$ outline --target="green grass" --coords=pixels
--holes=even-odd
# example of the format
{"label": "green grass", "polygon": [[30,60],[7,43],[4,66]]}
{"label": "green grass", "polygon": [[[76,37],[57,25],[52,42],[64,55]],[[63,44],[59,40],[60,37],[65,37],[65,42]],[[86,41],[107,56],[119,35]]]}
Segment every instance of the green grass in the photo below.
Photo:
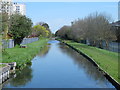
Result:
{"label": "green grass", "polygon": [[0,47],[2,44],[2,35],[0,35]]}
{"label": "green grass", "polygon": [[15,47],[13,48],[4,49],[6,50],[1,54],[3,54],[3,58],[2,62],[4,63],[17,62],[17,69],[23,69],[26,65],[27,64],[31,64],[31,61],[36,54],[40,52],[39,51],[47,44],[48,39],[41,39],[41,40],[28,44],[27,43],[27,48],[21,48],[18,46]]}
{"label": "green grass", "polygon": [[0,61],[2,61],[2,35],[0,33]]}
{"label": "green grass", "polygon": [[110,75],[117,81],[120,83],[120,79],[118,77],[118,53],[113,52],[101,49],[94,47],[89,46],[84,44],[74,42],[66,41],[65,40],[66,43],[72,46],[82,52],[86,54],[94,60],[100,67]]}
{"label": "green grass", "polygon": [[0,68],[3,67],[7,66],[4,64],[0,64]]}

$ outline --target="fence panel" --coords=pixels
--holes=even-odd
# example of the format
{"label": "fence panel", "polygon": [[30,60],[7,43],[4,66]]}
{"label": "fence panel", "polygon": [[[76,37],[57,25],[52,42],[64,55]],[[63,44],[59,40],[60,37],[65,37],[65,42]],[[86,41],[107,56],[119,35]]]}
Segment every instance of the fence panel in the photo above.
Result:
{"label": "fence panel", "polygon": [[39,40],[39,38],[37,37],[35,38],[24,38],[21,44],[26,44],[34,42]]}
{"label": "fence panel", "polygon": [[[102,48],[106,50],[112,51],[115,52],[119,52],[120,54],[120,43],[116,42],[109,42],[108,47],[107,49],[105,41],[103,41],[101,47]],[[90,41],[88,40],[86,40],[86,44],[89,45],[90,45]],[[99,47],[98,43],[96,46],[97,47]]]}
{"label": "fence panel", "polygon": [[[12,39],[8,39],[10,40],[2,40],[2,48],[13,48],[14,46],[14,40]],[[24,38],[21,44],[26,44],[34,42],[39,40],[39,38],[37,37],[35,38]]]}
{"label": "fence panel", "polygon": [[2,40],[2,47],[5,48],[13,48],[14,46],[14,40],[12,39],[8,39],[10,40]]}

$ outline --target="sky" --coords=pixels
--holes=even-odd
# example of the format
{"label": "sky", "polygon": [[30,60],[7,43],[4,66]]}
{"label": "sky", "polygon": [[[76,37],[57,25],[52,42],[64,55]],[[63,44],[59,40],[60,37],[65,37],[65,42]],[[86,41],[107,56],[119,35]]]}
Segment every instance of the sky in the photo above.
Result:
{"label": "sky", "polygon": [[108,16],[112,17],[112,21],[117,21],[118,19],[118,3],[116,2],[24,2],[26,5],[26,13],[27,17],[31,18],[34,24],[34,25],[38,22],[44,22],[48,23],[52,32],[54,33],[63,26],[66,25],[71,25],[71,22],[78,19],[78,18],[81,19],[87,16],[92,13],[98,12],[99,13],[104,13]]}

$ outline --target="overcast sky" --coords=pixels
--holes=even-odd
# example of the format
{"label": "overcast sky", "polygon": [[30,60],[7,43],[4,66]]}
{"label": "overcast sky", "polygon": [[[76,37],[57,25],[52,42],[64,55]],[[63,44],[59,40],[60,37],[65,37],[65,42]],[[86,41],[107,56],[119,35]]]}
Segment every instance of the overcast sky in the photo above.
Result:
{"label": "overcast sky", "polygon": [[26,6],[26,12],[28,13],[26,13],[28,17],[32,19],[33,23],[36,24],[37,22],[41,22],[42,21],[48,23],[52,32],[54,32],[58,30],[58,29],[64,25],[70,25],[71,23],[71,21],[73,21],[79,18],[83,18],[91,13],[97,12],[101,13],[105,13],[109,16],[113,18],[112,19],[113,21],[117,21],[118,17],[118,3],[116,2],[25,2]]}

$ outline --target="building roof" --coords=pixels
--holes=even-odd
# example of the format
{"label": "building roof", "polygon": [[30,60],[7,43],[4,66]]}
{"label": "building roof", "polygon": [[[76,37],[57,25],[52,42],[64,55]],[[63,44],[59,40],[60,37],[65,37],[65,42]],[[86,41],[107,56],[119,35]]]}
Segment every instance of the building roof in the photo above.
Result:
{"label": "building roof", "polygon": [[112,26],[120,27],[120,20],[118,21],[117,21],[113,23],[112,22]]}

